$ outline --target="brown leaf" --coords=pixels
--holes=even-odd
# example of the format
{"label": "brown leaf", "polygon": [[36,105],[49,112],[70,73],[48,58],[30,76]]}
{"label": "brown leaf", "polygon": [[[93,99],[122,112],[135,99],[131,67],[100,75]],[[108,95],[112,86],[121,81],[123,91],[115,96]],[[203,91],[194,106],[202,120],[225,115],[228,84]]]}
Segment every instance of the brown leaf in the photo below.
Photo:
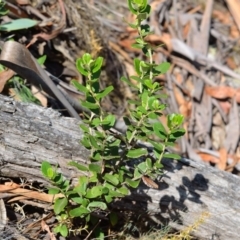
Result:
{"label": "brown leaf", "polygon": [[144,176],[142,176],[142,180],[147,187],[148,185],[148,187],[157,189],[158,187],[158,186],[151,178]]}
{"label": "brown leaf", "polygon": [[5,70],[1,72],[0,73],[0,93],[2,92],[7,81],[11,78],[12,78],[15,73],[10,69],[6,69],[8,70]]}
{"label": "brown leaf", "polygon": [[35,191],[27,189],[22,188],[22,186],[11,182],[8,182],[4,184],[6,185],[0,184],[0,192],[7,192],[17,194],[21,196],[23,196],[29,198],[35,199],[47,202],[52,203],[52,202],[55,198],[60,197],[63,195],[61,194],[52,195]]}
{"label": "brown leaf", "polygon": [[227,162],[228,156],[227,152],[225,148],[221,148],[219,151],[220,159],[219,164],[218,162],[217,167],[221,170],[225,170],[226,166],[227,166]]}
{"label": "brown leaf", "polygon": [[226,60],[226,62],[229,68],[233,70],[237,68],[237,64],[236,63],[232,57],[228,57]]}
{"label": "brown leaf", "polygon": [[49,227],[45,221],[43,220],[42,219],[41,224],[42,230],[47,231],[49,235],[51,240],[56,240],[55,236],[54,235],[51,231]]}
{"label": "brown leaf", "polygon": [[207,153],[199,152],[198,151],[198,155],[202,158],[203,161],[208,162],[215,163],[219,163],[220,159],[219,161],[219,158]]}
{"label": "brown leaf", "polygon": [[222,99],[231,98],[235,95],[236,91],[236,90],[231,87],[227,86],[218,86],[214,87],[206,86],[205,89],[206,93],[210,96],[218,99]]}
{"label": "brown leaf", "polygon": [[22,5],[29,5],[30,4],[29,0],[16,0],[17,4]]}
{"label": "brown leaf", "polygon": [[229,115],[229,122],[227,126],[226,127],[227,131],[226,132],[226,136],[224,145],[228,153],[233,154],[235,151],[237,147],[239,140],[239,134],[240,130],[239,125],[239,114],[237,102],[236,102],[234,98],[233,101],[231,109]]}
{"label": "brown leaf", "polygon": [[235,22],[238,27],[239,31],[240,29],[240,17],[239,13],[240,5],[240,1],[238,0],[226,0],[228,7],[233,18]]}
{"label": "brown leaf", "polygon": [[218,102],[220,106],[226,114],[228,114],[231,108],[231,103],[228,101],[218,101]]}

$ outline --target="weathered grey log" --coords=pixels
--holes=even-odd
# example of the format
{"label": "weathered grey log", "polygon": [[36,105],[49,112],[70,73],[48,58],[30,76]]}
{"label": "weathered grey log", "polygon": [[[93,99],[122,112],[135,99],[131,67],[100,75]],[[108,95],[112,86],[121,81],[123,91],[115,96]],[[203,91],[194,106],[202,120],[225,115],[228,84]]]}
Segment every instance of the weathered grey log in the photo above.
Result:
{"label": "weathered grey log", "polygon": [[[227,240],[230,239],[239,239],[240,233],[240,178],[231,174],[185,159],[177,162],[169,161],[164,161],[165,168],[166,173],[159,183],[159,190],[149,189],[143,186],[134,192],[123,203],[119,203],[114,207],[132,209],[136,208],[140,215],[140,210],[145,210],[153,213],[155,220],[174,227],[176,229],[181,229],[191,224],[199,218],[202,212],[209,212],[210,216],[193,234],[201,239],[216,239],[212,236],[219,236],[219,239]],[[88,156],[88,152],[78,143],[82,136],[81,132],[78,126],[80,122],[71,118],[61,117],[60,114],[51,109],[47,109],[31,104],[16,102],[4,96],[0,95],[0,176],[5,177],[21,177],[26,178],[30,181],[38,181],[46,183],[40,172],[40,165],[43,160],[47,160],[54,164],[58,164],[62,167],[62,172],[69,177],[74,177],[78,173],[74,169],[70,169],[66,164],[71,160],[76,160],[86,163]],[[136,205],[131,204],[133,200],[136,201]]]}

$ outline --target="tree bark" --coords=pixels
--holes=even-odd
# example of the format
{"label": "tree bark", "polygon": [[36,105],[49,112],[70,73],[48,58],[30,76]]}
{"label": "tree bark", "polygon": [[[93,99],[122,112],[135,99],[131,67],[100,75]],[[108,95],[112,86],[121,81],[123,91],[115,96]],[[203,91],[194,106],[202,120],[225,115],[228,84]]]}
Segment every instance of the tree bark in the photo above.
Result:
{"label": "tree bark", "polygon": [[[142,185],[123,201],[114,205],[115,208],[137,210],[140,215],[142,210],[150,212],[154,221],[169,225],[176,229],[182,229],[192,224],[199,219],[203,212],[207,212],[211,215],[193,232],[193,235],[202,239],[216,239],[216,236],[223,240],[232,239],[239,239],[240,233],[240,198],[239,194],[240,190],[240,178],[227,172],[220,171],[214,168],[186,159],[182,159],[178,162],[167,160],[163,161],[165,167],[164,174],[159,183],[159,189],[150,189]],[[72,118],[63,117],[58,113],[51,109],[45,109],[39,106],[31,104],[16,102],[9,98],[0,95],[0,177],[18,177],[25,178],[29,181],[38,181],[47,184],[46,180],[42,176],[40,169],[41,161],[47,160],[54,165],[59,164],[64,175],[73,178],[80,174],[76,170],[67,166],[67,163],[71,160],[76,160],[86,165],[89,153],[79,142],[82,136],[79,126],[79,121]]]}

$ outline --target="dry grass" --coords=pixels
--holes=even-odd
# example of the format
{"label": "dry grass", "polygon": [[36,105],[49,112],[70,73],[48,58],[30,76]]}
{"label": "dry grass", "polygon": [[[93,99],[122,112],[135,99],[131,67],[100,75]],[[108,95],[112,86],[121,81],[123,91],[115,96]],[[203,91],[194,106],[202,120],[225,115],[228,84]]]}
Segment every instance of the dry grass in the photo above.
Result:
{"label": "dry grass", "polygon": [[[190,240],[197,239],[191,235],[201,224],[203,224],[210,215],[208,212],[203,212],[199,218],[191,225],[178,232],[173,233],[169,233],[171,230],[171,228],[169,227],[164,228],[158,231],[150,232],[140,237],[139,240],[183,240]],[[126,237],[126,240],[132,240],[137,238],[130,237]]]}

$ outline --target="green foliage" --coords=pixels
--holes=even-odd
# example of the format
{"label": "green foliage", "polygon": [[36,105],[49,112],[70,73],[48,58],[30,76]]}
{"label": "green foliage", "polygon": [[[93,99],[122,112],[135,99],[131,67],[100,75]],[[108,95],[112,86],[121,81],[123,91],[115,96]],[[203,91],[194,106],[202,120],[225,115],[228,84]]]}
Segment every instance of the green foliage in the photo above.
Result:
{"label": "green foliage", "polygon": [[6,15],[8,12],[8,10],[6,10],[5,5],[5,1],[4,0],[0,0],[0,16]]}
{"label": "green foliage", "polygon": [[[167,118],[167,129],[159,122],[159,118],[166,107],[161,101],[161,96],[158,91],[162,89],[158,82],[153,81],[155,77],[166,72],[171,67],[169,63],[156,64],[153,60],[153,49],[150,44],[145,41],[145,37],[150,34],[150,26],[142,24],[142,21],[147,19],[151,10],[150,6],[146,0],[128,0],[128,5],[131,12],[136,16],[136,23],[128,23],[132,28],[137,29],[139,35],[133,47],[141,49],[145,55],[149,58],[148,62],[136,58],[134,61],[135,76],[129,76],[138,83],[134,86],[128,78],[122,76],[122,81],[126,82],[137,91],[138,100],[134,102],[136,108],[130,112],[129,116],[124,117],[125,124],[127,125],[127,130],[125,135],[121,135],[111,130],[116,121],[115,116],[105,112],[101,106],[101,102],[113,89],[112,85],[102,90],[99,83],[99,79],[104,58],[100,57],[93,59],[90,54],[86,53],[76,61],[76,66],[79,72],[86,77],[86,87],[75,80],[72,83],[77,89],[85,94],[85,100],[81,101],[82,106],[88,109],[90,113],[85,113],[85,119],[80,126],[84,134],[81,143],[85,148],[90,150],[89,163],[87,167],[75,162],[70,162],[69,165],[75,167],[83,173],[78,180],[78,184],[74,186],[70,186],[68,181],[60,174],[55,171],[48,162],[43,162],[42,167],[42,172],[44,176],[51,180],[54,186],[49,191],[51,194],[62,193],[62,197],[55,200],[54,205],[54,211],[58,218],[59,222],[54,231],[64,236],[71,230],[71,223],[74,218],[79,218],[85,231],[92,230],[98,238],[103,238],[104,234],[100,227],[96,227],[102,218],[100,212],[104,212],[106,216],[109,216],[109,221],[112,226],[116,225],[118,221],[117,215],[109,209],[110,204],[117,198],[122,198],[128,195],[131,188],[138,188],[141,179],[148,177],[153,181],[162,173],[163,165],[160,163],[163,157],[175,159],[179,158],[177,154],[166,153],[166,147],[174,144],[178,138],[185,134],[185,130],[181,126],[183,122],[183,116],[176,114],[170,114]],[[152,153],[144,146],[143,142],[148,142],[152,144]],[[153,140],[153,136],[158,140]]]}
{"label": "green foliage", "polygon": [[[0,25],[0,31],[5,31],[9,32],[18,30],[30,28],[36,26],[38,23],[39,22],[31,19],[25,18],[21,18],[19,19],[13,20],[10,22],[3,24]],[[2,16],[8,14],[9,11],[5,8],[5,4],[6,4],[4,0],[0,0],[0,16]]]}
{"label": "green foliage", "polygon": [[30,28],[36,26],[38,23],[38,21],[29,19],[27,18],[20,18],[22,19],[11,20],[13,21],[3,24],[0,25],[0,31],[5,31],[9,32],[19,30]]}

